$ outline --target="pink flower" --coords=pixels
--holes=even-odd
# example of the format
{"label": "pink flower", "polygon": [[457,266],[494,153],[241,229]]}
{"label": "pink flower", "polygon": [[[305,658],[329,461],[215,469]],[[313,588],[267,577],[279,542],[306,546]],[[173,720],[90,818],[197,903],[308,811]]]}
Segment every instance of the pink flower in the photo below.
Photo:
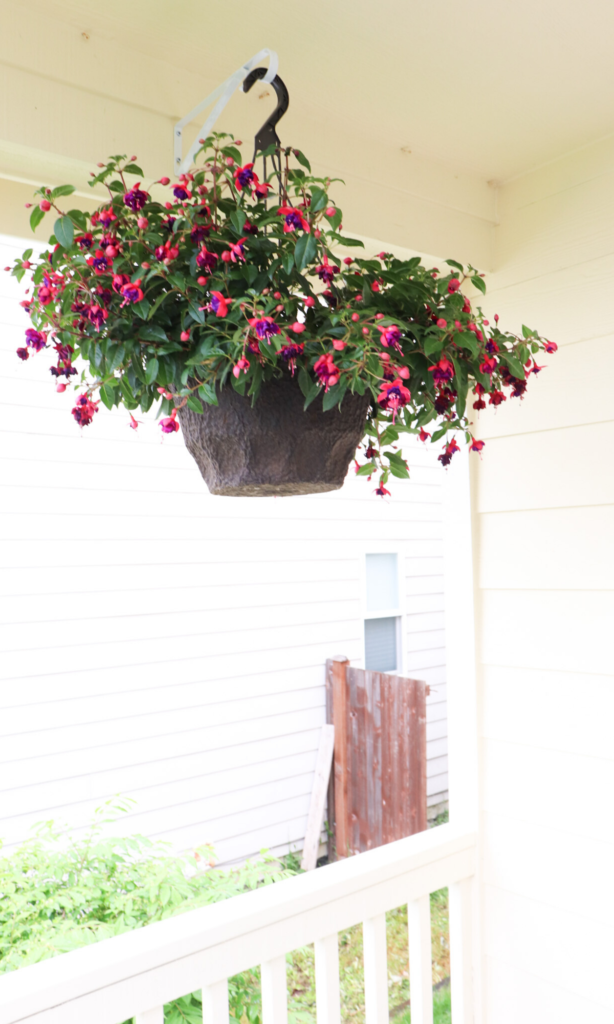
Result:
{"label": "pink flower", "polygon": [[245,375],[246,374],[250,366],[249,360],[245,358],[241,358],[235,365],[232,372],[236,379],[238,379],[242,371]]}
{"label": "pink flower", "polygon": [[246,236],[240,239],[239,239],[237,243],[230,243],[228,251],[222,254],[222,259],[226,262],[231,261],[235,263],[239,261],[245,261],[244,250],[244,243],[246,240]]}
{"label": "pink flower", "polygon": [[332,353],[327,353],[319,357],[314,366],[314,372],[318,378],[320,385],[325,385],[325,391],[328,391],[330,387],[334,386],[338,383],[340,376],[340,370],[334,363],[334,357]]}
{"label": "pink flower", "polygon": [[111,207],[108,207],[96,212],[92,217],[92,222],[95,223],[99,221],[104,227],[108,227],[112,222],[117,220],[117,217]]}
{"label": "pink flower", "polygon": [[433,380],[437,383],[451,380],[454,375],[454,366],[444,355],[435,366],[429,368],[429,372],[433,372]]}
{"label": "pink flower", "polygon": [[297,230],[302,230],[306,232],[310,232],[310,227],[309,223],[298,209],[290,206],[282,206],[277,211],[279,215],[283,215],[285,219],[283,230],[285,234]]}
{"label": "pink flower", "polygon": [[335,275],[339,273],[341,267],[329,264],[328,256],[324,255],[322,264],[314,269],[318,276],[324,283],[329,284],[333,281]]}
{"label": "pink flower", "polygon": [[[382,327],[376,325],[377,330],[380,331],[380,341],[384,347],[395,347],[400,348],[401,332],[398,326],[394,325],[387,327]],[[359,315],[355,313],[352,316],[352,320],[359,319]]]}
{"label": "pink flower", "polygon": [[86,393],[79,396],[74,407],[71,412],[77,423],[82,427],[91,424],[94,415],[98,410],[99,402],[92,402]]}
{"label": "pink flower", "polygon": [[558,345],[556,343],[546,340],[544,344],[544,348],[547,353],[551,354],[555,353],[558,349]]}
{"label": "pink flower", "polygon": [[390,496],[392,492],[388,491],[380,482],[380,485],[376,488],[374,493],[379,496]]}
{"label": "pink flower", "polygon": [[138,212],[145,206],[149,199],[149,194],[139,188],[140,182],[139,182],[123,195],[123,203],[134,212]]}
{"label": "pink flower", "polygon": [[480,453],[483,449],[486,443],[482,440],[476,440],[472,438],[472,442],[469,449],[470,451],[474,451]]}
{"label": "pink flower", "polygon": [[229,298],[225,298],[219,291],[213,291],[210,305],[213,312],[215,313],[216,317],[225,317],[228,313],[228,308],[231,301]]}
{"label": "pink flower", "polygon": [[236,168],[234,174],[235,185],[238,190],[241,191],[247,188],[254,189],[259,185],[259,179],[253,170],[254,162]]}
{"label": "pink flower", "polygon": [[37,353],[47,346],[46,345],[47,339],[44,333],[37,331],[32,328],[28,328],[25,332],[26,342],[27,346],[33,348]]}
{"label": "pink flower", "polygon": [[382,408],[392,410],[394,420],[399,409],[405,406],[411,399],[411,393],[403,384],[401,378],[398,377],[392,381],[387,381],[383,383],[381,391],[377,399]]}
{"label": "pink flower", "polygon": [[127,304],[141,302],[144,296],[141,287],[141,278],[134,282],[129,282],[123,285],[120,290],[123,297],[123,301],[120,308]]}
{"label": "pink flower", "polygon": [[431,434],[425,431],[424,428],[420,428],[419,437],[420,441],[422,442],[426,442],[429,437],[430,439],[431,435]]}
{"label": "pink flower", "polygon": [[163,433],[172,433],[179,430],[179,424],[176,419],[177,415],[177,410],[173,408],[171,415],[162,419],[160,422],[160,426]]}
{"label": "pink flower", "polygon": [[203,245],[196,258],[196,263],[198,267],[209,273],[214,269],[218,259],[217,255],[215,253],[208,251],[205,245]]}
{"label": "pink flower", "polygon": [[263,316],[249,319],[250,326],[254,331],[259,340],[266,340],[269,344],[271,337],[280,333],[280,328],[271,317]]}
{"label": "pink flower", "polygon": [[39,207],[42,211],[47,212],[51,209],[51,204],[48,200],[44,199],[39,202]]}
{"label": "pink flower", "polygon": [[440,461],[444,467],[450,464],[453,455],[460,449],[454,438],[449,443],[444,446],[444,451],[442,455],[438,456],[438,461]]}
{"label": "pink flower", "polygon": [[17,354],[20,359],[26,361],[29,357],[29,353],[27,348],[23,347],[19,347],[16,351]]}
{"label": "pink flower", "polygon": [[490,375],[493,373],[497,366],[497,360],[492,356],[484,359],[479,368],[481,372]]}
{"label": "pink flower", "polygon": [[447,289],[450,294],[453,294],[460,288],[461,284],[460,280],[456,278],[452,278],[448,284]]}

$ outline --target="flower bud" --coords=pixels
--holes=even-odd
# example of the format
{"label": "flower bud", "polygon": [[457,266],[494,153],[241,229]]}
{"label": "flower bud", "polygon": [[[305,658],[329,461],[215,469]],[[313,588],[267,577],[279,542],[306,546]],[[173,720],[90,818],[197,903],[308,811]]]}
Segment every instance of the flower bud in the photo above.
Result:
{"label": "flower bud", "polygon": [[357,322],[360,320],[360,316],[358,313],[354,312],[351,317],[351,318],[353,322]]}
{"label": "flower bud", "polygon": [[333,348],[338,351],[342,351],[346,346],[346,342],[341,339],[334,339],[333,342]]}
{"label": "flower bud", "polygon": [[363,335],[368,336],[370,332],[368,327],[363,327],[362,331]]}
{"label": "flower bud", "polygon": [[335,214],[336,210],[334,206],[330,206],[325,210],[326,216],[327,216],[332,218]]}
{"label": "flower bud", "polygon": [[349,257],[345,257],[343,261],[347,266],[351,265],[353,261],[353,259]]}
{"label": "flower bud", "polygon": [[384,314],[382,313],[378,313],[374,316],[376,320],[380,320],[384,318]]}
{"label": "flower bud", "polygon": [[445,329],[447,326],[447,322],[445,319],[441,318],[437,320],[437,327],[441,329]]}
{"label": "flower bud", "polygon": [[403,366],[399,368],[398,373],[399,377],[406,380],[410,378],[410,373],[408,367]]}
{"label": "flower bud", "polygon": [[168,210],[172,209],[173,204],[171,202],[167,201],[164,203],[166,209]]}
{"label": "flower bud", "polygon": [[159,183],[164,186],[167,186],[170,182],[170,178],[166,177],[161,177],[163,178],[159,179]]}
{"label": "flower bud", "polygon": [[206,285],[207,283],[207,278],[203,276],[201,276],[197,278],[197,283],[202,286]]}
{"label": "flower bud", "polygon": [[180,340],[185,342],[189,340],[190,338],[190,334],[189,330],[187,331],[185,330],[181,332],[180,336]]}
{"label": "flower bud", "polygon": [[315,299],[311,296],[307,296],[304,301],[304,305],[311,308],[311,307],[315,306]]}
{"label": "flower bud", "polygon": [[56,388],[56,392],[61,393],[63,393],[66,389],[66,384],[64,383],[59,383]]}
{"label": "flower bud", "polygon": [[137,219],[137,223],[140,230],[146,230],[148,226],[148,219],[142,216]]}
{"label": "flower bud", "polygon": [[51,208],[51,203],[46,199],[44,199],[40,201],[39,206],[40,209],[45,212],[49,211]]}
{"label": "flower bud", "polygon": [[145,269],[149,269],[151,265],[150,264],[149,262],[143,262],[142,264],[142,268]]}
{"label": "flower bud", "polygon": [[320,229],[316,229],[314,232],[314,236],[315,238],[319,238],[321,237],[321,233]]}
{"label": "flower bud", "polygon": [[274,297],[276,299],[281,299],[281,293],[278,291],[274,292]]}
{"label": "flower bud", "polygon": [[295,322],[291,327],[291,330],[295,333],[300,334],[306,330],[305,324],[299,322]]}
{"label": "flower bud", "polygon": [[110,258],[116,257],[119,251],[112,245],[110,245],[105,248],[105,255]]}

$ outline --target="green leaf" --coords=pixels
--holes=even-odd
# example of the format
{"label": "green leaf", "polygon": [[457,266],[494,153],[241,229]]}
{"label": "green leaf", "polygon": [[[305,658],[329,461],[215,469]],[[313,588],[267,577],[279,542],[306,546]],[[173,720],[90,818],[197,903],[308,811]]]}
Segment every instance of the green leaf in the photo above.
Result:
{"label": "green leaf", "polygon": [[82,232],[87,232],[87,219],[85,214],[80,210],[73,209],[68,211],[67,217],[68,215],[73,223],[77,225]]}
{"label": "green leaf", "polygon": [[139,335],[142,339],[152,341],[159,341],[166,342],[169,340],[163,328],[158,324],[149,324],[139,329]]}
{"label": "green leaf", "polygon": [[443,342],[440,336],[434,335],[430,335],[425,340],[424,345],[425,355],[429,358],[436,354],[440,354],[443,348]]}
{"label": "green leaf", "polygon": [[194,411],[202,414],[203,410],[202,403],[196,395],[192,394],[187,398],[187,406]]}
{"label": "green leaf", "polygon": [[311,391],[313,382],[305,368],[301,367],[299,371],[298,378],[299,387],[306,399]]}
{"label": "green leaf", "polygon": [[145,383],[149,385],[153,384],[157,377],[159,369],[159,361],[154,357],[148,357],[145,373]]}
{"label": "green leaf", "polygon": [[522,334],[525,339],[527,339],[533,336],[534,332],[530,328],[523,324],[522,327]]}
{"label": "green leaf", "polygon": [[297,269],[301,272],[313,259],[317,250],[317,244],[316,240],[311,233],[303,233],[296,243],[294,254],[294,258]]}
{"label": "green leaf", "polygon": [[319,383],[314,382],[311,387],[310,391],[306,398],[303,409],[306,410],[309,406],[319,394],[321,390]]}
{"label": "green leaf", "polygon": [[125,346],[121,344],[119,345],[108,345],[106,357],[107,372],[112,373],[123,361],[125,353]]}
{"label": "green leaf", "polygon": [[72,222],[68,216],[65,216],[57,219],[54,225],[54,233],[59,244],[65,249],[69,248],[72,244],[74,235],[74,230]]}
{"label": "green leaf", "polygon": [[124,167],[124,173],[128,173],[136,175],[143,177],[144,173],[142,169],[135,163],[130,163]]}
{"label": "green leaf", "polygon": [[327,205],[328,199],[326,192],[319,188],[313,188],[311,192],[311,201],[309,205],[309,211],[313,213],[319,212],[322,209]]}
{"label": "green leaf", "polygon": [[109,190],[113,192],[118,194],[123,192],[124,194],[125,188],[122,182],[117,180],[112,182],[108,186]]}
{"label": "green leaf", "polygon": [[218,398],[214,387],[212,384],[205,382],[198,388],[198,393],[206,404],[214,405],[218,405]]}
{"label": "green leaf", "polygon": [[43,219],[45,215],[45,211],[41,210],[39,206],[35,206],[30,215],[30,225],[33,232]]}
{"label": "green leaf", "polygon": [[392,426],[388,426],[382,433],[380,437],[380,444],[385,445],[397,441],[399,437],[399,432],[396,428]]}
{"label": "green leaf", "polygon": [[75,187],[71,185],[62,185],[53,189],[51,193],[51,199],[54,200],[59,197],[66,196],[70,195],[75,192]]}
{"label": "green leaf", "polygon": [[152,320],[157,310],[165,299],[171,293],[162,291],[157,297],[151,306],[148,313],[147,319]]}
{"label": "green leaf", "polygon": [[126,375],[123,375],[120,379],[120,388],[125,398],[129,400],[129,401],[134,400],[134,395],[132,389]]}
{"label": "green leaf", "polygon": [[290,276],[294,265],[294,253],[285,253],[282,260],[283,267],[286,275]]}
{"label": "green leaf", "polygon": [[449,259],[444,262],[449,265],[456,269],[462,273],[464,269],[463,265],[452,259]]}
{"label": "green leaf", "polygon": [[483,279],[477,275],[476,275],[471,278],[473,284],[482,294],[486,294],[486,285]]}
{"label": "green leaf", "polygon": [[478,345],[473,332],[465,331],[459,335],[455,335],[455,339],[460,346],[470,352],[476,358],[478,354]]}
{"label": "green leaf", "polygon": [[230,217],[231,222],[239,237],[242,233],[247,217],[245,210],[240,209],[236,209],[231,212]]}
{"label": "green leaf", "polygon": [[364,248],[364,243],[360,240],[334,233],[331,238],[339,244],[346,247],[360,247]]}
{"label": "green leaf", "polygon": [[115,399],[113,388],[103,384],[100,388],[100,396],[104,404],[108,409],[112,409],[114,405]]}
{"label": "green leaf", "polygon": [[356,469],[356,475],[361,476],[369,476],[376,472],[377,468],[374,463],[366,463],[361,466],[357,471]]}
{"label": "green leaf", "polygon": [[390,462],[389,468],[392,475],[398,478],[403,479],[408,479],[410,474],[407,466],[403,464],[395,462]]}
{"label": "green leaf", "polygon": [[308,160],[300,150],[293,150],[294,155],[298,162],[310,172],[311,172],[311,166]]}
{"label": "green leaf", "polygon": [[502,355],[502,358],[509,368],[511,373],[518,379],[525,380],[525,371],[520,361],[511,355]]}
{"label": "green leaf", "polygon": [[144,299],[141,302],[135,303],[131,306],[132,311],[136,312],[139,317],[144,320],[147,320],[150,308],[150,304],[148,300]]}
{"label": "green leaf", "polygon": [[343,394],[340,390],[339,385],[336,385],[328,390],[323,397],[323,411],[328,411],[338,404],[343,396]]}
{"label": "green leaf", "polygon": [[205,319],[205,315],[203,310],[198,307],[195,303],[191,302],[189,304],[189,309],[191,317],[197,322],[204,325]]}

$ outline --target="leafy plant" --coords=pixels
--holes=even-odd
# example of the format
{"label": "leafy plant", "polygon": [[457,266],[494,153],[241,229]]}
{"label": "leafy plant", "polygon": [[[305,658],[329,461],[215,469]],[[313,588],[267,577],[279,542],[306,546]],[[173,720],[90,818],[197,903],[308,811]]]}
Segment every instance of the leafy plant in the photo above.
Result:
{"label": "leafy plant", "polygon": [[31,272],[35,291],[23,304],[33,320],[19,358],[52,347],[57,361],[50,369],[60,392],[76,377],[79,393],[71,414],[82,427],[91,424],[101,400],[106,407],[125,406],[136,429],[135,409],[149,410],[161,397],[162,431],[178,431],[177,410],[184,406],[201,413],[204,403],[216,405],[220,387],[231,386],[256,401],[262,382],[283,374],[294,375],[308,405],[318,399],[324,411],[340,405],[347,391],[371,396],[364,464],[355,466],[360,475],[378,474],[378,493],[384,496],[389,477],[407,477],[407,464],[395,445],[404,431],[444,444],[439,459],[446,466],[459,448],[455,434],[463,435],[472,450],[480,452],[484,443],[473,438],[468,402],[476,411],[524,394],[529,376],[541,370],[534,359],[539,351],[555,352],[556,346],[525,326],[518,337],[489,322],[465,293],[469,284],[482,295],[486,284],[477,270],[448,259],[444,271],[425,267],[418,257],[402,261],[383,251],[377,258],[337,257],[339,247],[360,247],[363,243],[342,234],[342,212],[329,197],[331,179],[315,177],[304,154],[289,148],[279,152],[281,170],[260,181],[251,163],[243,164],[238,141],[218,132],[202,142],[198,157],[204,162],[174,183],[163,177],[151,187],[168,190],[169,199],[158,198],[127,179],[144,175],[134,160],[117,155],[101,166],[91,183],[107,187],[109,201],[92,214],[59,206],[75,190],[69,185],[38,190],[39,201],[30,214],[33,228],[51,211],[56,218],[49,248],[37,263],[28,249],[11,270],[18,279]]}

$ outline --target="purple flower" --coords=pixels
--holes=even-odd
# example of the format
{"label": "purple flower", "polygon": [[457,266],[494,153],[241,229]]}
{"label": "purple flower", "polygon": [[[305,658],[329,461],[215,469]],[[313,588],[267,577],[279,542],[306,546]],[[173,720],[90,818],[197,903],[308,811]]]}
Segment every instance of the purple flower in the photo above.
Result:
{"label": "purple flower", "polygon": [[190,236],[193,243],[198,245],[208,237],[210,233],[209,227],[201,225],[196,225],[191,230]]}
{"label": "purple flower", "polygon": [[256,334],[259,339],[268,341],[271,337],[280,333],[280,328],[271,317],[264,317],[260,318],[253,318],[249,320],[250,325],[254,328]]}
{"label": "purple flower", "polygon": [[28,349],[24,347],[21,347],[16,350],[17,354],[20,359],[25,361],[29,358],[29,354]]}
{"label": "purple flower", "polygon": [[30,328],[25,331],[26,342],[28,346],[33,348],[37,352],[41,351],[46,345],[46,337],[43,333]]}
{"label": "purple flower", "polygon": [[148,193],[140,189],[139,190],[140,181],[133,188],[124,194],[123,200],[125,205],[135,212],[140,211],[146,204],[149,198]]}
{"label": "purple flower", "polygon": [[108,317],[108,312],[100,306],[97,305],[93,305],[87,308],[87,314],[88,318],[98,332],[99,331]]}
{"label": "purple flower", "polygon": [[173,193],[177,200],[185,200],[190,198],[190,194],[186,187],[182,185],[176,185],[173,189]]}

